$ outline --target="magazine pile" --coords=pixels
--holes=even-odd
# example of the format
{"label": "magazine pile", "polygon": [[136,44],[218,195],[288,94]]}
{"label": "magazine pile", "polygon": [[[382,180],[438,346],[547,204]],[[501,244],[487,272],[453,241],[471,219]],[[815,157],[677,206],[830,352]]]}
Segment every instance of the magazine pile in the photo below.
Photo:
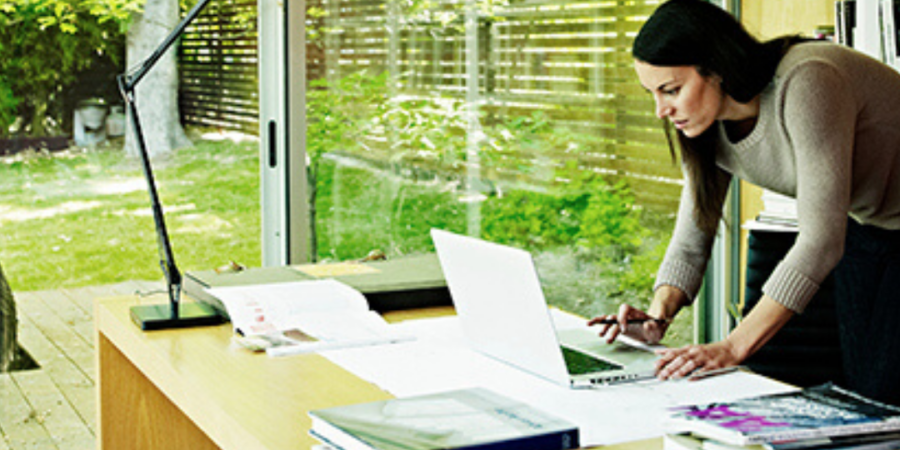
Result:
{"label": "magazine pile", "polygon": [[764,450],[829,449],[900,449],[900,407],[878,402],[829,383],[785,393],[753,397],[736,401],[689,405],[672,408],[664,425],[667,433],[664,439],[664,448],[668,450],[728,450],[741,449]]}

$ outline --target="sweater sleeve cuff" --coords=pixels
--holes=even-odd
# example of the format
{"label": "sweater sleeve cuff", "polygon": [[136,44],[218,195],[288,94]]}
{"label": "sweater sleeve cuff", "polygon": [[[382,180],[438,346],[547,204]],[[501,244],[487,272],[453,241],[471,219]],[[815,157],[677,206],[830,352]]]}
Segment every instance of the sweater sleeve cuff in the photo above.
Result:
{"label": "sweater sleeve cuff", "polygon": [[656,281],[653,287],[654,291],[662,285],[666,285],[674,287],[684,292],[692,303],[695,298],[699,290],[703,280],[703,273],[691,265],[680,261],[674,260],[672,261],[664,261],[657,273]]}
{"label": "sweater sleeve cuff", "polygon": [[801,273],[786,265],[782,261],[772,273],[763,287],[762,291],[777,302],[789,309],[799,314],[803,312],[805,308],[819,288],[819,284],[813,281]]}

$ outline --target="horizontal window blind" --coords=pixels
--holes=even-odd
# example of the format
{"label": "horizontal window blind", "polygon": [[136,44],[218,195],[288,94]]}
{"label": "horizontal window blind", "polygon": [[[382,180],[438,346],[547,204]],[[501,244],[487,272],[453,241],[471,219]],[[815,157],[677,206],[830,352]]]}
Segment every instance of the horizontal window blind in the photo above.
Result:
{"label": "horizontal window blind", "polygon": [[199,17],[194,20],[183,36],[179,48],[179,105],[183,123],[236,130],[258,135],[258,100],[256,0],[217,0],[209,3]]}
{"label": "horizontal window blind", "polygon": [[[332,151],[382,165],[401,165],[446,176],[463,176],[467,149],[474,145],[466,129],[452,126],[474,105],[484,135],[478,143],[480,174],[491,182],[543,190],[563,189],[582,174],[600,174],[613,182],[626,181],[640,205],[674,211],[679,197],[681,172],[671,159],[659,119],[654,116],[653,98],[640,87],[632,67],[630,45],[645,18],[658,6],[659,1],[516,1],[490,4],[457,0],[398,2],[381,0],[307,1],[307,78],[313,89],[329,89],[348,76],[363,71],[373,77],[385,71],[394,77],[387,85],[386,100],[407,106],[443,102],[444,109],[431,108],[433,114],[447,114],[439,145],[431,149],[420,134],[415,142],[404,142],[396,129],[374,127],[354,145]],[[253,9],[256,4],[242,1],[220,3],[196,22],[181,45],[182,109],[186,121],[256,132],[256,18],[236,27],[234,18]],[[477,61],[468,57],[468,48],[476,48]],[[532,127],[533,137],[522,131]],[[425,106],[417,113],[428,114]]]}

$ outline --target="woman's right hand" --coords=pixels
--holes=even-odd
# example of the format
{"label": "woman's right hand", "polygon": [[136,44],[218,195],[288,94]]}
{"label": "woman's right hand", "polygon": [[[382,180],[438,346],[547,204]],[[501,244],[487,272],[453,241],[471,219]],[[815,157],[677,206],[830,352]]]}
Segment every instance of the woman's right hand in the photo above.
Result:
{"label": "woman's right hand", "polygon": [[[627,304],[622,304],[619,309],[618,314],[598,316],[588,321],[588,326],[599,325],[598,335],[606,339],[607,343],[611,343],[621,334],[651,344],[658,343],[664,336],[670,322],[666,320],[660,320],[639,309],[633,307]],[[627,323],[630,321],[641,321],[637,323]]]}

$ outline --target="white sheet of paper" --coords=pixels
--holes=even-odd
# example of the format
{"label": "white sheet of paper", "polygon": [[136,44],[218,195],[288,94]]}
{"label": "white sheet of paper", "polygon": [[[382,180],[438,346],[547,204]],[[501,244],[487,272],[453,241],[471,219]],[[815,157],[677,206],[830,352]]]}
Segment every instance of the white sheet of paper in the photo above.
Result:
{"label": "white sheet of paper", "polygon": [[288,327],[282,322],[291,317],[306,313],[348,310],[363,312],[370,310],[363,294],[348,285],[332,279],[214,288],[207,290],[213,295],[220,299],[226,307],[234,328],[246,334],[264,334]]}
{"label": "white sheet of paper", "polygon": [[[576,390],[558,385],[486,356],[467,347],[456,317],[405,321],[391,326],[402,333],[417,336],[417,341],[386,346],[329,351],[322,354],[360,377],[399,397],[410,396],[480,386],[533,405],[555,415],[566,418],[579,426],[582,446],[604,445],[658,437],[664,434],[661,424],[668,408],[676,405],[717,400],[725,400],[784,391],[792,389],[785,384],[757,375],[741,372],[712,377],[697,381],[663,382],[652,381],[586,390]],[[583,326],[585,320],[556,311],[553,318],[558,327]]]}

